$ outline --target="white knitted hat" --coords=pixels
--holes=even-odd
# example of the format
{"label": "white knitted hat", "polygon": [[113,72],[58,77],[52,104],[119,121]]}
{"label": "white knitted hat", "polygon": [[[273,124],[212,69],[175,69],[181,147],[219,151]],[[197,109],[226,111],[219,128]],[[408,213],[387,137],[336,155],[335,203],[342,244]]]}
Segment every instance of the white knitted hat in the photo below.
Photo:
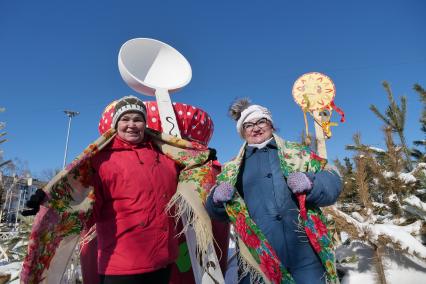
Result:
{"label": "white knitted hat", "polygon": [[111,126],[113,127],[111,128],[116,128],[119,118],[124,114],[130,112],[138,112],[142,114],[146,122],[146,108],[143,102],[138,98],[134,96],[126,96],[120,99],[119,99],[115,105],[115,110]]}
{"label": "white knitted hat", "polygon": [[270,111],[266,108],[262,106],[258,105],[251,105],[244,109],[241,113],[241,115],[237,122],[236,128],[241,137],[243,137],[243,124],[254,119],[259,119],[264,118],[268,119],[273,125],[272,115]]}

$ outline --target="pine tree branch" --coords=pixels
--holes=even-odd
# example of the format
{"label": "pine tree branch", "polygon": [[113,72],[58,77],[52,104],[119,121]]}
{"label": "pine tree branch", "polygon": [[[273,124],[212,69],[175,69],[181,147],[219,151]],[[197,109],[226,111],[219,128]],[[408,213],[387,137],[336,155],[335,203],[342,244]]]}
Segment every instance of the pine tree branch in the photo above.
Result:
{"label": "pine tree branch", "polygon": [[380,112],[375,105],[370,105],[370,110],[377,116],[387,125],[391,125],[391,123],[389,119],[388,119],[381,113]]}
{"label": "pine tree branch", "polygon": [[417,146],[426,146],[426,140],[417,140],[413,141],[413,144]]}
{"label": "pine tree branch", "polygon": [[424,102],[422,103],[426,103],[426,92],[423,87],[419,84],[414,84],[414,85],[413,89],[417,92],[419,93],[421,100],[422,101]]}
{"label": "pine tree branch", "polygon": [[[381,224],[377,224],[366,222],[360,222],[349,215],[340,210],[335,206],[330,206],[323,208],[323,212],[332,216],[339,231],[344,231],[350,235],[352,239],[359,239],[367,241],[371,245],[380,246],[385,245],[396,250],[401,250],[408,254],[416,256],[424,260],[426,259],[425,255],[418,252],[414,249],[423,247],[420,242],[413,238],[412,242],[402,242],[404,238],[409,238],[410,234],[406,232],[403,227],[397,226],[393,227],[398,230],[400,235],[392,235],[388,235],[380,230],[375,230],[377,226],[382,226]],[[401,234],[401,239],[398,238]]]}

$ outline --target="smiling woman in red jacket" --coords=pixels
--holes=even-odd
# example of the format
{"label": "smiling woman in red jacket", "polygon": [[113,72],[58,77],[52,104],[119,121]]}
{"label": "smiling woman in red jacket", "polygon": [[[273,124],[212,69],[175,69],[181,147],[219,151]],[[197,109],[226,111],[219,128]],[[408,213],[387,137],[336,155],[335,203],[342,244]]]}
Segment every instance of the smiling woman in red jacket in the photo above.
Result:
{"label": "smiling woman in red jacket", "polygon": [[118,134],[110,144],[97,155],[92,158],[92,165],[96,173],[95,192],[96,196],[95,211],[95,218],[98,241],[98,270],[102,284],[129,283],[168,283],[170,272],[170,264],[177,258],[178,250],[173,218],[167,215],[165,207],[176,190],[179,169],[174,162],[159,151],[144,134],[146,126],[146,108],[142,101],[135,97],[131,96],[120,99],[115,106],[112,127],[116,128]]}

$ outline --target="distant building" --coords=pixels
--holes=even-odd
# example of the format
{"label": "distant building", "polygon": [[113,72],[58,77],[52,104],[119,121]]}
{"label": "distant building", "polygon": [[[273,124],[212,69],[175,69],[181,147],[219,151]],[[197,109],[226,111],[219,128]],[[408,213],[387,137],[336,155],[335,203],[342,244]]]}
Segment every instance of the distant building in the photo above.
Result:
{"label": "distant building", "polygon": [[46,185],[46,183],[33,178],[23,178],[8,176],[2,176],[0,171],[0,190],[1,194],[0,205],[0,223],[13,223],[18,222],[17,213],[22,211],[25,207],[26,202],[28,201],[32,194],[34,194],[37,189],[42,188]]}

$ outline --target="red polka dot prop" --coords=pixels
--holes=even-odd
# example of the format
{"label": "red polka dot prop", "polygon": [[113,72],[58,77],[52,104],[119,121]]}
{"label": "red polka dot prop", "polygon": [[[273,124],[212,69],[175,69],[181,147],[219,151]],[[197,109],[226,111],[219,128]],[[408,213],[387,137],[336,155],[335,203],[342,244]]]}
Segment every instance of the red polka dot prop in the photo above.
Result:
{"label": "red polka dot prop", "polygon": [[[203,110],[187,104],[181,103],[173,103],[173,107],[181,134],[181,136],[187,139],[199,142],[202,144],[207,145],[211,138],[214,130],[214,125],[209,115]],[[162,131],[159,113],[157,103],[154,101],[146,101],[144,102],[147,109],[147,127],[160,132]],[[114,113],[114,107],[117,101],[114,101],[105,108],[99,123],[99,132],[102,134],[106,132],[111,126]]]}
{"label": "red polka dot prop", "polygon": [[113,118],[115,111],[115,106],[117,102],[118,101],[113,101],[105,108],[102,114],[98,127],[99,132],[101,135],[103,134],[111,128]]}

